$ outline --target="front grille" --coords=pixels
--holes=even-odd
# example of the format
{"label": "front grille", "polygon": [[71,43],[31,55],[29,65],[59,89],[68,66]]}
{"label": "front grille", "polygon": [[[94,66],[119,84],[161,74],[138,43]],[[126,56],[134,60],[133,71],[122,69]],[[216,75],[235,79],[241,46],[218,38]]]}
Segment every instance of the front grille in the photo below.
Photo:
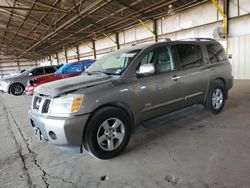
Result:
{"label": "front grille", "polygon": [[42,113],[48,113],[49,108],[51,100],[49,99],[45,99],[45,101],[42,108]]}
{"label": "front grille", "polygon": [[43,114],[44,113],[48,113],[50,104],[51,103],[51,99],[46,98],[38,96],[35,96],[33,102],[33,109]]}

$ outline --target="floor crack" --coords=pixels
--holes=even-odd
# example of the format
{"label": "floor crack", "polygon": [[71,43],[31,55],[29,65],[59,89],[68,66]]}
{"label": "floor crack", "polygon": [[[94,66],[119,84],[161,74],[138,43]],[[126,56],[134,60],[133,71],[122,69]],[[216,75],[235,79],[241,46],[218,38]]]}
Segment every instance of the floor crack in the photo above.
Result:
{"label": "floor crack", "polygon": [[[10,115],[10,116],[15,124],[24,142],[29,153],[32,154],[33,158],[33,160],[32,160],[34,163],[39,169],[43,174],[42,179],[45,184],[47,188],[49,188],[50,184],[49,186],[48,179],[45,177],[47,176],[53,179],[61,180],[62,181],[66,183],[70,183],[72,186],[77,187],[79,187],[76,184],[71,181],[63,179],[63,178],[50,175],[44,170],[38,162],[37,157],[39,155],[32,150],[31,150],[30,146],[27,138],[26,140],[18,124],[14,118],[14,117],[11,111],[10,111],[5,108],[5,109]],[[23,161],[25,170],[28,172],[28,168],[26,166],[25,160],[23,156],[21,151],[20,150],[20,154],[22,161]],[[30,186],[32,183],[29,175],[29,180]]]}
{"label": "floor crack", "polygon": [[[12,135],[13,135],[14,141],[18,149],[18,153],[23,165],[24,170],[26,173],[28,180],[28,182],[27,182],[29,186],[30,188],[32,183],[31,179],[30,174],[29,175],[27,165],[26,163],[23,154],[22,156],[22,151],[21,153],[22,149],[20,145],[19,146],[16,136],[14,134],[12,129],[11,128],[9,129]],[[2,102],[0,102],[3,106],[3,109],[7,117],[8,124],[10,125],[10,122],[8,116],[7,110],[5,106]]]}

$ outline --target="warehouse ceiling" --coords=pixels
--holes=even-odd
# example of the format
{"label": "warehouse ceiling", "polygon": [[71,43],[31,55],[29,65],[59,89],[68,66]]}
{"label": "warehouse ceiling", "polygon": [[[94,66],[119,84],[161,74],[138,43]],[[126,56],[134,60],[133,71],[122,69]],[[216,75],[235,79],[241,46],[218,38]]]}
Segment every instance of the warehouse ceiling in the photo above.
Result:
{"label": "warehouse ceiling", "polygon": [[14,55],[17,57],[32,59],[37,59],[56,52],[65,48],[100,38],[122,30],[138,23],[138,19],[145,21],[151,19],[157,18],[168,14],[180,11],[204,2],[204,0],[0,0],[0,55]]}

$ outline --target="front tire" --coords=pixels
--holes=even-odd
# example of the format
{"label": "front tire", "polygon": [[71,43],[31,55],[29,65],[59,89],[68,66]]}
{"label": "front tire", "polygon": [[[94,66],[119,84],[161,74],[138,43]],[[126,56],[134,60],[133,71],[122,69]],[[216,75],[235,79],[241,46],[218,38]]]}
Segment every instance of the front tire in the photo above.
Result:
{"label": "front tire", "polygon": [[18,96],[23,94],[24,90],[24,89],[23,85],[19,84],[15,83],[17,84],[12,84],[10,87],[10,93],[13,95]]}
{"label": "front tire", "polygon": [[226,96],[226,92],[224,84],[219,80],[217,80],[212,83],[208,92],[207,98],[206,101],[206,106],[209,111],[215,114],[217,114],[221,112],[223,110],[225,102]]}
{"label": "front tire", "polygon": [[114,157],[121,153],[126,147],[129,141],[131,132],[129,122],[129,118],[126,112],[121,109],[114,107],[104,107],[99,110],[93,114],[86,128],[85,141],[84,145],[87,146],[88,151],[95,157],[99,159],[109,159]]}

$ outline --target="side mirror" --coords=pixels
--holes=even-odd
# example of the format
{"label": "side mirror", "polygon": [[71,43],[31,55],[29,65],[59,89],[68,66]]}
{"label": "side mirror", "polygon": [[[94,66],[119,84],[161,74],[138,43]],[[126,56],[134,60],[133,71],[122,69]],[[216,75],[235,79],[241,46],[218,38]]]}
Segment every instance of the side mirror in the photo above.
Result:
{"label": "side mirror", "polygon": [[136,73],[140,75],[145,75],[146,76],[155,74],[155,65],[153,64],[144,64],[139,67],[139,71]]}
{"label": "side mirror", "polygon": [[28,76],[32,76],[34,74],[30,72],[29,74],[28,72]]}

